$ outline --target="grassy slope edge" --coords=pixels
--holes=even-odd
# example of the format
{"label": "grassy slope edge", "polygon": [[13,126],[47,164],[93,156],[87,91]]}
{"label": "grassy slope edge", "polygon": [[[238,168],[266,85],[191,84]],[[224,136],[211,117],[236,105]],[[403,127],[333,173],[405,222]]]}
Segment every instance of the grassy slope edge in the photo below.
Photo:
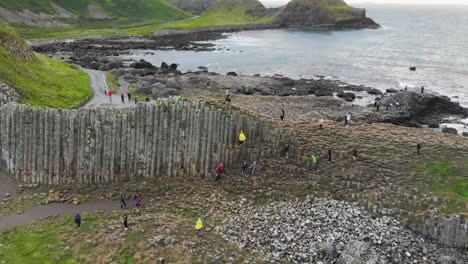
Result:
{"label": "grassy slope edge", "polygon": [[[75,68],[70,64],[52,59],[40,54],[33,53],[21,39],[16,34],[12,29],[0,22],[0,82],[4,83],[14,88],[21,94],[21,102],[41,107],[66,108],[70,108],[91,97],[93,93],[90,84],[89,76],[84,72]],[[24,54],[16,54],[6,48],[13,40],[17,48],[18,43],[23,46],[23,50],[16,52]],[[23,59],[25,53],[29,59]]]}

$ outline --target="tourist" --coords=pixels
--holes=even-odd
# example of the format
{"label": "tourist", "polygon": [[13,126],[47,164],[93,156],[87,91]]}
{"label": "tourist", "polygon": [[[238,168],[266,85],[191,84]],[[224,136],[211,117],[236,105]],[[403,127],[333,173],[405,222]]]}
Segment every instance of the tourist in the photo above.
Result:
{"label": "tourist", "polygon": [[135,199],[136,208],[141,208],[141,199],[139,195],[137,195]]}
{"label": "tourist", "polygon": [[104,93],[107,97],[107,90],[105,90]]}
{"label": "tourist", "polygon": [[358,154],[357,149],[353,149],[352,154],[353,161],[356,161],[358,157]]}
{"label": "tourist", "polygon": [[124,94],[121,94],[121,99],[122,103],[125,103],[125,99]]}
{"label": "tourist", "polygon": [[330,148],[328,151],[328,161],[332,161],[332,151]]}
{"label": "tourist", "polygon": [[378,113],[381,105],[381,102],[379,102],[381,101],[377,102],[377,111]]}
{"label": "tourist", "polygon": [[244,142],[245,140],[246,142],[247,138],[244,132],[242,131],[244,130],[241,130],[239,136],[239,145],[242,145]]}
{"label": "tourist", "polygon": [[338,109],[340,109],[342,105],[341,104],[337,104]]}
{"label": "tourist", "polygon": [[146,97],[145,100],[146,102],[150,102],[150,101],[149,97]]}
{"label": "tourist", "polygon": [[312,154],[311,157],[311,168],[313,168],[316,172],[318,168],[318,166],[317,161],[318,163],[318,161],[316,156]]}
{"label": "tourist", "polygon": [[418,143],[416,147],[417,149],[417,155],[420,156],[420,154],[422,147],[420,143]]}
{"label": "tourist", "polygon": [[222,174],[224,173],[225,167],[223,164],[224,163],[221,163],[218,168],[219,169],[219,173]]}
{"label": "tourist", "polygon": [[215,181],[221,180],[220,179],[220,175],[219,171],[216,171],[215,174]]}
{"label": "tourist", "polygon": [[287,160],[289,157],[289,151],[290,147],[289,144],[286,143],[284,146],[283,150],[284,154],[286,157]]}
{"label": "tourist", "polygon": [[78,229],[81,229],[81,218],[80,214],[76,214],[75,219],[74,217],[74,221],[76,224]]}
{"label": "tourist", "polygon": [[112,102],[112,93],[113,95],[112,91],[109,91],[108,93],[110,100],[111,104]]}
{"label": "tourist", "polygon": [[348,114],[347,113],[346,118],[347,126],[350,126],[351,125],[352,115],[349,111]]}
{"label": "tourist", "polygon": [[243,176],[247,175],[247,171],[248,165],[246,161],[244,161],[241,168],[242,168],[242,174]]}
{"label": "tourist", "polygon": [[138,97],[135,97],[134,99],[134,103],[137,104],[138,102]]}
{"label": "tourist", "polygon": [[231,98],[229,94],[227,95],[226,95],[225,99],[225,103],[226,103],[230,104],[231,102]]}
{"label": "tourist", "polygon": [[425,89],[423,85],[421,88],[421,94],[424,94],[424,91]]}
{"label": "tourist", "polygon": [[284,121],[285,116],[285,112],[284,109],[281,108],[280,110],[281,110],[280,120],[283,121]]}
{"label": "tourist", "polygon": [[128,217],[126,214],[123,218],[123,223],[125,231],[126,230],[128,230]]}
{"label": "tourist", "polygon": [[123,194],[122,193],[120,199],[121,209],[123,208],[126,208],[126,204],[125,199]]}
{"label": "tourist", "polygon": [[405,86],[405,91],[409,90],[408,89],[408,86],[406,84]]}
{"label": "tourist", "polygon": [[200,217],[196,222],[196,224],[195,228],[197,232],[198,232],[203,229],[203,223]]}
{"label": "tourist", "polygon": [[320,129],[322,129],[325,121],[324,120],[323,118],[319,120],[319,125]]}
{"label": "tourist", "polygon": [[254,160],[251,165],[251,167],[250,165],[252,176],[255,172],[257,167],[257,162],[258,161]]}
{"label": "tourist", "polygon": [[401,105],[397,102],[395,104],[396,109],[397,108]]}
{"label": "tourist", "polygon": [[129,93],[127,93],[128,100],[131,104],[131,94]]}

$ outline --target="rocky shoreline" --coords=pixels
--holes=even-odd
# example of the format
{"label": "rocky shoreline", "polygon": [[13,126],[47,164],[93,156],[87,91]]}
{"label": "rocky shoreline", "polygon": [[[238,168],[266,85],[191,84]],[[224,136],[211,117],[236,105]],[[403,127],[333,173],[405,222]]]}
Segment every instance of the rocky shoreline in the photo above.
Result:
{"label": "rocky shoreline", "polygon": [[[31,43],[35,51],[91,69],[113,72],[134,94],[151,97],[166,97],[176,95],[192,95],[223,96],[227,93],[244,96],[284,97],[292,97],[296,99],[287,101],[298,109],[283,106],[289,117],[298,118],[310,118],[309,113],[313,110],[321,114],[312,116],[315,119],[324,118],[332,120],[342,121],[347,112],[352,112],[354,120],[372,123],[383,122],[412,127],[425,127],[438,130],[441,123],[454,122],[468,117],[468,110],[446,97],[392,89],[383,92],[377,89],[360,85],[351,85],[335,79],[328,79],[324,76],[316,76],[312,79],[293,79],[278,75],[270,77],[258,76],[239,76],[234,72],[230,72],[227,76],[212,72],[208,68],[200,66],[198,71],[183,73],[177,70],[178,65],[169,63],[155,66],[146,61],[129,61],[123,57],[130,54],[130,50],[165,50],[192,51],[212,51],[221,49],[208,42],[227,37],[224,33],[238,31],[272,27],[270,25],[258,25],[254,27],[232,27],[159,33],[152,36],[114,36],[107,38],[93,38]],[[263,111],[267,116],[280,111],[278,106],[271,104]],[[448,127],[444,132],[455,134],[461,134]],[[378,103],[380,110],[375,109]],[[462,135],[468,136],[466,132]]]}

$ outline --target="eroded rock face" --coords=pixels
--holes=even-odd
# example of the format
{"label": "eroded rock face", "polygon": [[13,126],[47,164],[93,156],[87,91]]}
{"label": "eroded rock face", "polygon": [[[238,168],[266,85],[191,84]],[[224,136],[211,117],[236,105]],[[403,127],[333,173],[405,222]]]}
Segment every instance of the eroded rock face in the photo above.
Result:
{"label": "eroded rock face", "polygon": [[391,217],[374,215],[365,211],[355,203],[318,198],[308,197],[304,200],[281,202],[262,207],[244,211],[238,216],[233,216],[225,220],[224,226],[220,228],[225,239],[242,247],[264,252],[275,262],[285,260],[291,263],[318,263],[318,262],[347,264],[356,263],[414,263],[425,259],[426,263],[438,263],[439,259],[450,255],[452,263],[462,263],[468,256],[465,251],[444,248],[435,243],[428,241],[421,235],[404,227],[397,219]]}
{"label": "eroded rock face", "polygon": [[167,0],[168,3],[178,8],[188,12],[196,15],[200,15],[208,10],[216,4],[220,0]]}

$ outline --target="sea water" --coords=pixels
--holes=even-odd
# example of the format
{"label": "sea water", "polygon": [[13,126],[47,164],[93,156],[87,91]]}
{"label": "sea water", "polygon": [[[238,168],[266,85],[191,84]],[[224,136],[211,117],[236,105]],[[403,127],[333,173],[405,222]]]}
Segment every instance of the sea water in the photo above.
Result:
{"label": "sea water", "polygon": [[[293,78],[313,78],[320,75],[336,78],[349,83],[366,85],[384,90],[388,88],[419,90],[421,86],[425,86],[427,92],[446,95],[468,107],[468,6],[419,6],[397,5],[364,5],[368,11],[368,16],[383,26],[378,30],[355,30],[324,32],[312,32],[285,30],[272,30],[250,31],[227,34],[227,38],[211,42],[220,50],[213,52],[175,51],[152,51],[154,55],[147,54],[148,51],[133,50],[130,57],[134,59],[143,58],[158,66],[162,61],[169,63],[177,63],[182,71],[195,71],[200,66],[205,66],[211,71],[223,74],[232,71],[247,75],[259,74],[263,76],[271,76],[278,74]],[[416,72],[408,69],[413,66],[417,67]]]}

